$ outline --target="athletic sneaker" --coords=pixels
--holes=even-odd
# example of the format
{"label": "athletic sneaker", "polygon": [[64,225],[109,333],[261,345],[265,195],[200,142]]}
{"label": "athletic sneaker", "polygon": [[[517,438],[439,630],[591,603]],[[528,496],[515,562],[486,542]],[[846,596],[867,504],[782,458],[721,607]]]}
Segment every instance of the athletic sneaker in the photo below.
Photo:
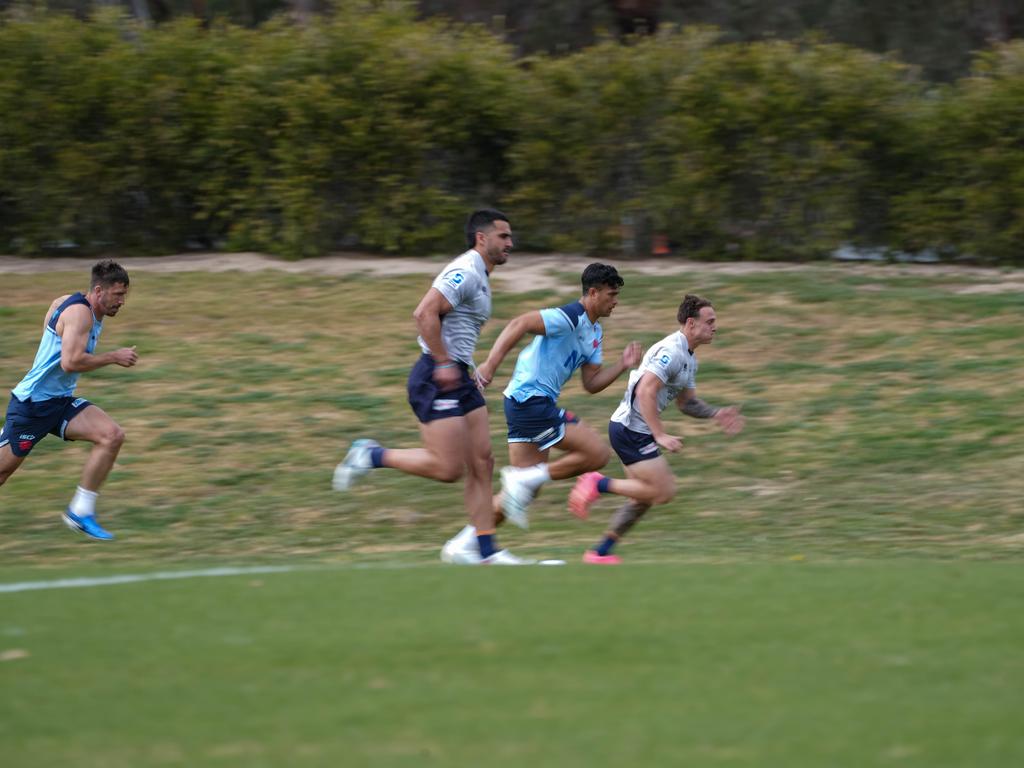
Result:
{"label": "athletic sneaker", "polygon": [[519,477],[521,470],[514,467],[505,467],[500,471],[502,492],[500,496],[500,503],[503,511],[510,522],[523,529],[528,529],[529,525],[527,508],[533,499],[535,494],[534,490],[524,483]]}
{"label": "athletic sneaker", "polygon": [[370,456],[370,449],[380,446],[377,442],[369,439],[357,439],[352,445],[342,462],[337,465],[333,476],[332,487],[338,491],[345,491],[351,488],[357,480],[373,468]]}
{"label": "athletic sneaker", "polygon": [[478,546],[475,540],[467,542],[464,544],[456,539],[451,539],[446,542],[441,551],[441,560],[446,563],[461,565],[470,565],[479,564],[482,560]]}
{"label": "athletic sneaker", "polygon": [[531,559],[520,558],[510,553],[507,549],[503,549],[496,552],[488,557],[481,560],[481,563],[485,565],[510,565],[514,566],[523,565],[531,565],[536,562]]}
{"label": "athletic sneaker", "polygon": [[80,516],[76,515],[68,508],[63,515],[63,520],[69,528],[80,531],[91,538],[99,540],[110,540],[114,539],[114,535],[105,530],[98,524],[93,515],[86,515]]}
{"label": "athletic sneaker", "polygon": [[581,519],[587,519],[590,507],[600,496],[597,486],[603,476],[597,472],[588,472],[578,478],[569,496],[568,503],[569,508],[573,514]]}
{"label": "athletic sneaker", "polygon": [[598,554],[595,550],[587,550],[582,557],[582,562],[588,564],[613,565],[620,565],[622,562],[622,558],[615,554],[603,555]]}

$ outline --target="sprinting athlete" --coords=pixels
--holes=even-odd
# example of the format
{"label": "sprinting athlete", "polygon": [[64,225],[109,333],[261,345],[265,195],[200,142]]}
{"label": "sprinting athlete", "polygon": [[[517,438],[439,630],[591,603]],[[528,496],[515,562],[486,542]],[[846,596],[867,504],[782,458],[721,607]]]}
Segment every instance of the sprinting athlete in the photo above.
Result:
{"label": "sprinting athlete", "polygon": [[695,295],[686,295],[677,312],[680,329],[647,349],[642,367],[631,372],[623,400],[611,417],[609,432],[611,444],[625,467],[627,479],[612,479],[594,471],[580,476],[569,498],[569,507],[577,516],[585,518],[592,503],[604,492],[624,496],[629,499],[613,516],[602,541],[595,548],[584,552],[583,562],[594,564],[619,564],[622,560],[611,550],[652,505],[668,503],[674,496],[676,485],[674,476],[660,449],[675,453],[683,447],[681,438],[669,434],[659,415],[674,400],[682,412],[690,417],[715,420],[727,434],[738,434],[746,422],[737,406],[719,407],[709,405],[696,395],[697,347],[712,342],[717,329],[715,311],[710,301]]}
{"label": "sprinting athlete", "polygon": [[67,441],[84,440],[93,444],[76,491],[63,517],[66,524],[94,539],[109,540],[114,536],[100,526],[94,517],[98,492],[114,463],[125,438],[123,429],[101,409],[83,398],[74,398],[79,374],[112,364],[133,367],[139,359],[134,347],[117,349],[103,354],[94,353],[106,316],[114,317],[126,301],[129,284],[127,270],[109,259],[93,265],[89,292],[64,295],[54,300],[45,315],[43,333],[32,368],[13,390],[4,425],[0,432],[0,486],[15,472],[37,443],[50,433]]}
{"label": "sprinting athlete", "polygon": [[[536,336],[519,354],[513,375],[503,395],[508,432],[509,466],[501,471],[502,492],[496,501],[497,511],[522,528],[528,528],[528,505],[545,482],[573,477],[604,466],[610,457],[609,448],[596,431],[557,403],[563,385],[580,368],[583,387],[591,394],[601,392],[628,368],[638,363],[642,348],[637,341],[628,345],[615,365],[603,367],[603,332],[598,319],[608,317],[616,307],[623,280],[612,266],[597,263],[589,265],[582,274],[582,298],[565,306],[528,312],[510,321],[498,337],[485,362],[476,370],[481,387],[489,384],[506,355],[529,332]],[[467,526],[443,546],[442,559],[451,561],[473,554],[473,533]],[[565,453],[549,463],[550,448],[556,447]]]}
{"label": "sprinting athlete", "polygon": [[484,208],[470,215],[466,228],[468,250],[442,269],[414,312],[422,353],[408,377],[408,400],[420,424],[423,448],[388,449],[369,439],[356,440],[334,473],[333,488],[343,491],[372,469],[386,467],[443,482],[455,482],[465,474],[464,500],[471,527],[475,530],[474,550],[453,563],[515,565],[527,562],[497,547],[492,496],[493,461],[485,399],[469,372],[480,332],[491,313],[489,275],[494,268],[506,262],[514,243],[508,218],[499,211]]}

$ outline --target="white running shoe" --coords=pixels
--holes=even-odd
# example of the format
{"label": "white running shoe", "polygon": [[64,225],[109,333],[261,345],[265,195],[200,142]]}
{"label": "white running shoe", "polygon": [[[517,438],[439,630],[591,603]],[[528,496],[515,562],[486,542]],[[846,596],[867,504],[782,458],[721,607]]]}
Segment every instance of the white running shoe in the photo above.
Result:
{"label": "white running shoe", "polygon": [[480,561],[483,565],[504,565],[509,566],[530,565],[535,564],[535,560],[518,557],[510,553],[507,549],[496,551],[496,552]]}
{"label": "white running shoe", "polygon": [[523,470],[513,467],[503,467],[500,473],[502,492],[500,498],[501,507],[509,521],[524,530],[529,528],[528,513],[527,509],[534,497],[535,491],[523,482],[519,476]]}
{"label": "white running shoe", "polygon": [[443,547],[441,551],[441,560],[446,563],[460,565],[471,565],[480,564],[481,558],[478,546],[475,540],[464,542],[460,542],[457,538],[448,540]]}
{"label": "white running shoe", "polygon": [[377,442],[369,439],[357,439],[352,445],[342,462],[337,465],[333,476],[332,485],[335,491],[345,491],[350,489],[355,482],[373,468],[370,456],[370,449],[380,446]]}

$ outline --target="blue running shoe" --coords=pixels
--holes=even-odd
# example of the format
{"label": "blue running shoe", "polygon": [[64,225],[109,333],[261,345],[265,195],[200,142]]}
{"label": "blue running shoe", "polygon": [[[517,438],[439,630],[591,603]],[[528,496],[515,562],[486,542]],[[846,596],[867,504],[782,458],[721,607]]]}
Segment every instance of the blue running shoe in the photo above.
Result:
{"label": "blue running shoe", "polygon": [[99,540],[113,540],[114,536],[99,525],[94,516],[90,515],[86,516],[78,516],[71,512],[70,508],[63,514],[63,520],[69,528],[80,531],[91,538]]}

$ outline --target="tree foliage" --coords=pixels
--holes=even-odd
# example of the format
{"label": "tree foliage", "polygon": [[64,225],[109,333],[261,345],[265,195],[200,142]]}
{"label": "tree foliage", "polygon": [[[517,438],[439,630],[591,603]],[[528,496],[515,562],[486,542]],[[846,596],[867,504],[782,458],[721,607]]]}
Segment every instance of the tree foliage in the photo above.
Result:
{"label": "tree foliage", "polygon": [[520,241],[537,248],[645,252],[654,233],[670,239],[679,252],[703,258],[817,258],[846,242],[973,255],[975,259],[1019,263],[1024,223],[1024,43],[1006,43],[978,55],[970,76],[937,88],[896,60],[822,40],[729,42],[721,29],[668,27],[628,46],[609,39],[571,55],[520,57],[485,26],[418,20],[410,3],[350,0],[304,25],[281,18],[255,29],[183,19],[148,28],[110,9],[83,22],[67,16],[21,12],[0,22],[0,249],[34,254],[67,242],[88,250],[139,249],[152,252],[209,246],[263,250],[299,257],[344,248],[413,253],[458,247],[455,225],[471,206],[502,205],[514,216]]}

